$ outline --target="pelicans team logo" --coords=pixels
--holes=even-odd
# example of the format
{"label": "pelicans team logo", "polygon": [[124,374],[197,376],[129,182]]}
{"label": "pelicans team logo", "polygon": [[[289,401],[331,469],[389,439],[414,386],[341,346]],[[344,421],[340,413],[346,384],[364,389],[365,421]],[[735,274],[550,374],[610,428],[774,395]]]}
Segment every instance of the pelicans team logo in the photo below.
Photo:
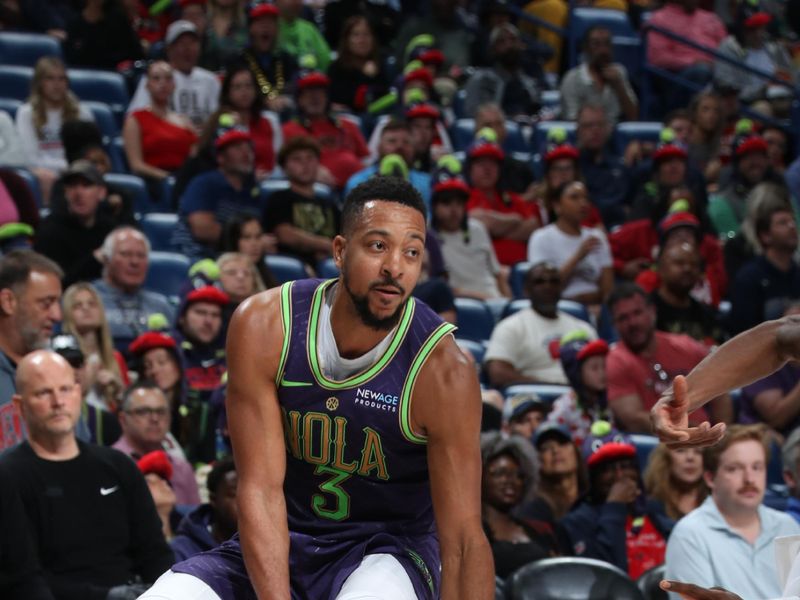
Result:
{"label": "pelicans team logo", "polygon": [[326,401],[326,408],[330,411],[335,411],[338,409],[339,403],[338,399],[335,397],[329,397]]}

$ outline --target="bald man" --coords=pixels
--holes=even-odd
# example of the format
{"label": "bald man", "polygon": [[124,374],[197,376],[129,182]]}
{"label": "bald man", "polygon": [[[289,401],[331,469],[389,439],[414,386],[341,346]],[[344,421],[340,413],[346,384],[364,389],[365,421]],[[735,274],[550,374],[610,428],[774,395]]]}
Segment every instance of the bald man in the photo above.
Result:
{"label": "bald man", "polygon": [[86,444],[76,439],[75,428],[81,409],[81,391],[72,368],[63,357],[49,350],[40,350],[26,355],[19,363],[16,375],[17,393],[12,397],[28,429],[30,438],[0,456],[0,487],[10,486],[18,489],[27,518],[27,522],[46,581],[53,595],[60,600],[124,600],[137,597],[147,586],[132,581],[151,582],[173,563],[173,557],[161,531],[161,524],[144,480],[134,463],[122,453],[108,448]]}

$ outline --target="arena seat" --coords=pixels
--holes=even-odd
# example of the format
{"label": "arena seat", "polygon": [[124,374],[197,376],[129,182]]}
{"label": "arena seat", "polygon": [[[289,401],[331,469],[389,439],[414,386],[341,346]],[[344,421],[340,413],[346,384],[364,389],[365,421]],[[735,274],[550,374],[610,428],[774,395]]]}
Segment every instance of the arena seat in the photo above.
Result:
{"label": "arena seat", "polygon": [[554,402],[557,398],[570,391],[571,387],[567,385],[549,384],[517,384],[506,387],[503,392],[506,399],[518,394],[536,394],[545,402],[550,403]]}
{"label": "arena seat", "polygon": [[[591,320],[588,311],[584,305],[573,300],[561,299],[558,303],[558,310],[591,324]],[[505,307],[502,314],[503,319],[527,308],[530,308],[530,300],[526,298],[518,298],[509,302]]]}
{"label": "arena seat", "polygon": [[623,152],[629,143],[633,141],[650,142],[657,143],[663,126],[662,122],[650,122],[640,121],[638,122],[625,122],[617,124],[614,134],[614,138],[616,146],[619,152]]}
{"label": "arena seat", "polygon": [[638,91],[641,85],[639,81],[642,75],[643,57],[642,43],[641,38],[637,35],[631,36],[612,36],[612,52],[614,61],[624,66],[627,72],[628,78],[633,88]]}
{"label": "arena seat", "polygon": [[125,152],[123,139],[120,136],[111,140],[105,147],[111,159],[112,165],[112,170],[116,173],[129,173],[130,171],[127,162],[127,158]]}
{"label": "arena seat", "polygon": [[81,101],[95,101],[107,104],[117,119],[117,123],[121,125],[128,104],[130,99],[124,78],[121,74],[111,71],[84,69],[68,69],[69,86]]}
{"label": "arena seat", "polygon": [[[456,121],[451,128],[450,132],[452,144],[455,151],[466,151],[475,138],[475,120],[472,118],[461,118]],[[506,121],[506,128],[507,136],[503,146],[504,151],[511,153],[530,153],[530,148],[518,124],[512,121]]]}
{"label": "arena seat", "polygon": [[587,558],[567,557],[543,559],[521,567],[506,582],[506,597],[510,600],[605,600],[613,598],[615,600],[645,600],[636,585],[623,571],[607,562]]}
{"label": "arena seat", "polygon": [[663,564],[652,568],[642,574],[636,581],[636,583],[645,600],[668,600],[668,594],[658,586],[665,575],[666,565]]}
{"label": "arena seat", "polygon": [[333,259],[329,257],[317,263],[316,268],[316,272],[319,277],[328,279],[337,278],[339,277],[339,271]]}
{"label": "arena seat", "polygon": [[151,244],[152,250],[157,251],[178,251],[171,243],[172,233],[178,223],[179,218],[177,214],[171,213],[165,213],[151,212],[147,214],[143,214],[139,220],[139,224],[143,232]]}
{"label": "arena seat", "polygon": [[490,309],[483,301],[471,298],[464,298],[456,297],[455,302],[459,337],[481,342],[489,339],[495,323],[494,318]]}
{"label": "arena seat", "polygon": [[577,126],[576,122],[570,121],[544,121],[536,124],[534,128],[531,143],[531,147],[534,153],[539,154],[543,154],[546,148],[547,137],[550,130],[557,128],[562,128],[566,131],[568,141],[574,144],[576,137],[576,130]]}
{"label": "arena seat", "polygon": [[0,64],[33,67],[41,57],[50,56],[62,57],[61,45],[54,37],[44,34],[3,31],[0,35]]}
{"label": "arena seat", "polygon": [[542,90],[540,101],[541,101],[542,108],[560,109],[561,99],[561,95],[559,90]]}
{"label": "arena seat", "polygon": [[580,46],[584,35],[589,28],[595,26],[601,26],[607,28],[613,36],[633,37],[637,35],[630,22],[625,12],[610,9],[592,8],[574,8],[571,14],[567,30],[568,32],[567,48],[568,66],[573,67],[579,62]]}
{"label": "arena seat", "polygon": [[524,281],[526,276],[532,265],[532,263],[525,261],[514,264],[512,268],[509,277],[509,283],[514,298],[525,298]]}
{"label": "arena seat", "polygon": [[636,449],[637,455],[637,459],[641,473],[643,473],[647,465],[651,452],[658,446],[659,442],[658,438],[652,435],[640,434],[630,434],[629,438],[631,443]]}
{"label": "arena seat", "polygon": [[37,205],[37,208],[41,209],[43,207],[43,203],[41,189],[37,178],[32,172],[24,168],[13,168],[13,171],[23,179],[24,179],[33,195]]}
{"label": "arena seat", "polygon": [[152,251],[149,257],[149,266],[144,285],[145,289],[161,293],[168,297],[173,303],[178,304],[180,294],[188,277],[188,272],[191,265],[191,260],[183,254],[172,252]]}
{"label": "arena seat", "polygon": [[147,187],[143,179],[135,175],[120,173],[108,173],[104,178],[107,183],[115,185],[123,189],[133,196],[134,204],[133,208],[135,214],[144,214],[162,211],[163,208],[151,200]]}
{"label": "arena seat", "polygon": [[505,595],[505,583],[503,579],[496,575],[495,582],[495,600],[505,600],[506,596]]}
{"label": "arena seat", "polygon": [[22,102],[19,100],[11,98],[0,98],[0,110],[8,113],[12,120],[14,120],[18,109]]}
{"label": "arena seat", "polygon": [[277,254],[275,255],[266,255],[264,261],[271,272],[279,284],[294,280],[307,278],[308,276],[304,263],[300,259],[290,256]]}
{"label": "arena seat", "polygon": [[[276,192],[285,190],[289,188],[289,180],[280,178],[278,179],[266,179],[259,184],[260,193],[263,201],[268,202],[270,196]],[[315,195],[320,198],[330,201],[334,201],[333,192],[329,186],[321,183],[314,183],[314,189]]]}
{"label": "arena seat", "polygon": [[468,351],[474,358],[479,371],[481,370],[481,367],[486,350],[485,346],[482,343],[469,339],[458,337],[455,340],[460,349]]}
{"label": "arena seat", "polygon": [[105,103],[94,101],[87,101],[83,103],[91,112],[95,122],[100,130],[103,137],[103,144],[107,145],[120,136],[120,130],[115,117],[109,106]]}
{"label": "arena seat", "polygon": [[33,74],[32,67],[5,65],[0,65],[0,92],[4,98],[10,98],[25,102],[30,94],[30,87]]}

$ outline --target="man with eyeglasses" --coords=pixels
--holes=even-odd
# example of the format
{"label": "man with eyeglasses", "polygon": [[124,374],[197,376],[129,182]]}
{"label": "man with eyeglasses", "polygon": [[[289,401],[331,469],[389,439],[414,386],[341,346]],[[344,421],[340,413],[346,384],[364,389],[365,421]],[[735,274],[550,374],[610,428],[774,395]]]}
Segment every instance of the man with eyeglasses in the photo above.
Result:
{"label": "man with eyeglasses", "polygon": [[118,417],[122,431],[122,436],[112,447],[136,459],[156,450],[165,450],[172,465],[172,475],[169,480],[175,494],[177,505],[198,505],[201,501],[193,469],[186,459],[182,449],[170,434],[171,417],[168,399],[155,383],[147,381],[141,381],[129,387],[124,393]]}
{"label": "man with eyeglasses", "polygon": [[65,358],[50,350],[38,350],[27,355],[20,361],[16,374],[17,393],[12,398],[28,428],[28,439],[0,456],[0,487],[18,489],[26,517],[26,525],[47,584],[54,597],[61,599],[79,598],[87,600],[125,600],[135,598],[173,562],[173,555],[162,534],[161,524],[144,480],[133,461],[114,450],[81,442],[74,436],[81,409],[81,391],[73,369]]}

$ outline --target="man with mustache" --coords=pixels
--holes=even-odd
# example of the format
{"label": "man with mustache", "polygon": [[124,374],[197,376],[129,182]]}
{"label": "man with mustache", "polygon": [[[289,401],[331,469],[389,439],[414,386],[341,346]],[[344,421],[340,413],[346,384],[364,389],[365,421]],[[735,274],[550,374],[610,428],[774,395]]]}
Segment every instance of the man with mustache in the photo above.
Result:
{"label": "man with mustache", "polygon": [[479,442],[481,399],[476,373],[454,342],[451,325],[410,296],[422,269],[426,230],[426,208],[420,196],[408,182],[398,177],[376,176],[356,187],[344,201],[340,234],[333,239],[333,258],[342,276],[336,280],[298,280],[247,299],[236,310],[228,331],[227,415],[238,475],[239,533],[219,547],[174,565],[142,599],[176,600],[188,597],[227,600],[310,598],[317,600],[353,600],[360,597],[384,600],[488,600],[494,597],[494,570],[489,546],[482,529],[480,497],[481,464]]}

